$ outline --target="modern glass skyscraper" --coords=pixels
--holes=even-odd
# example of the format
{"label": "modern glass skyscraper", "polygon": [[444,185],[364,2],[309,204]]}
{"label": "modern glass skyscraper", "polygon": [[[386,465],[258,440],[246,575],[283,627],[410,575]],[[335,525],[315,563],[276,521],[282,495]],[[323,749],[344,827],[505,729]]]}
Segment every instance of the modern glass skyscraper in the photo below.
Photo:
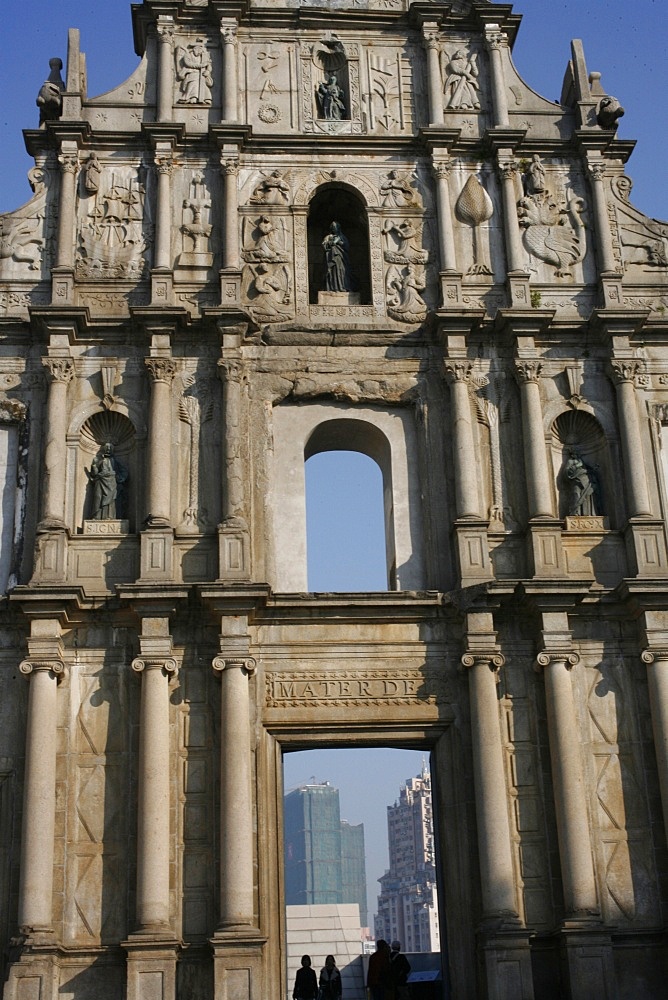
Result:
{"label": "modern glass skyscraper", "polygon": [[284,808],[285,897],[287,905],[303,905],[337,903],[358,903],[360,907],[360,923],[365,927],[367,919],[366,880],[363,824],[353,826],[340,819],[339,791],[328,782],[304,785],[285,795]]}

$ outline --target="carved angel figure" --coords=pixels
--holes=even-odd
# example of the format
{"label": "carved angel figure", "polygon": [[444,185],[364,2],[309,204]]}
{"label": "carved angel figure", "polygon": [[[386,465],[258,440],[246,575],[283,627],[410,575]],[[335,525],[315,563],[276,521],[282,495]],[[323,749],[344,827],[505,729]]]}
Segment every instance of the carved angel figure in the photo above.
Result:
{"label": "carved angel figure", "polygon": [[446,53],[442,53],[444,84],[444,107],[454,110],[479,110],[480,106],[478,77],[479,71],[475,54],[469,57],[464,49],[457,49],[450,58]]}
{"label": "carved angel figure", "polygon": [[[420,234],[418,229],[408,219],[398,223],[392,220],[386,223],[383,230],[388,240],[389,247],[384,254],[385,260],[393,263],[408,264],[406,263],[421,264],[426,263],[429,255],[427,250],[421,249],[417,244]],[[393,234],[393,240],[396,240],[397,246],[396,250],[392,249],[392,244],[389,239],[390,234]]]}
{"label": "carved angel figure", "polygon": [[408,205],[419,205],[421,201],[419,195],[411,185],[409,177],[404,173],[394,169],[389,171],[386,179],[380,186],[380,192],[383,199],[383,207],[391,207],[402,208]]}
{"label": "carved angel figure", "polygon": [[289,186],[279,170],[274,170],[268,175],[264,176],[254,189],[249,200],[250,204],[287,204],[289,199]]}
{"label": "carved angel figure", "polygon": [[252,280],[249,290],[249,296],[251,300],[251,313],[255,318],[269,320],[282,318],[290,314],[290,275],[285,265],[272,269],[268,263],[259,263],[255,268],[251,268]]}
{"label": "carved angel figure", "polygon": [[197,38],[194,44],[186,49],[179,45],[175,50],[176,76],[180,83],[180,95],[177,103],[202,104],[212,104],[212,96],[213,78],[211,60],[203,38]]}

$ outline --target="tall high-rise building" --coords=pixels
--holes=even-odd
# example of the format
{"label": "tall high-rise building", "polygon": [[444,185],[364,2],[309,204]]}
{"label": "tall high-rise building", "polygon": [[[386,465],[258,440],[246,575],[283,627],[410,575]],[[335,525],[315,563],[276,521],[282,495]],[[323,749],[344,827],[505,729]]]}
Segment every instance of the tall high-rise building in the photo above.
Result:
{"label": "tall high-rise building", "polygon": [[375,918],[375,937],[389,940],[400,939],[405,950],[413,952],[439,951],[440,941],[434,855],[434,841],[431,777],[425,764],[420,776],[407,780],[396,803],[388,808],[388,836],[390,869],[380,878],[381,892],[378,898],[378,912]]}
{"label": "tall high-rise building", "polygon": [[304,905],[338,903],[358,903],[360,908],[360,920],[362,927],[366,925],[367,915],[365,853],[363,824],[352,825],[340,819],[339,790],[326,782],[305,785],[295,789],[285,796],[284,807],[285,863],[285,897],[287,905]]}

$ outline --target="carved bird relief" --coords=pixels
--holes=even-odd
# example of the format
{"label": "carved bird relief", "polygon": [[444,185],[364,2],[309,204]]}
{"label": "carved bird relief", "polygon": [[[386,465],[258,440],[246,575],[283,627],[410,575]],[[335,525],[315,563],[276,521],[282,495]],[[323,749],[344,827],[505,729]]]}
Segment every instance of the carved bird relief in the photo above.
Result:
{"label": "carved bird relief", "polygon": [[581,198],[574,196],[559,204],[548,191],[538,195],[526,196],[518,202],[518,220],[524,230],[523,237],[524,245],[529,253],[541,260],[556,267],[555,276],[571,276],[571,268],[584,258],[586,250],[585,228],[582,218],[585,202]]}

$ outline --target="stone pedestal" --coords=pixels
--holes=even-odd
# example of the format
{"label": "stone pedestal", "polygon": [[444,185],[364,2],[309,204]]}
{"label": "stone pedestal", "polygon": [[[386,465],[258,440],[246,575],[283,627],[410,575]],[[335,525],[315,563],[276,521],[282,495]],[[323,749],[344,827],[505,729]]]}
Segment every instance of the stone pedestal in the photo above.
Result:
{"label": "stone pedestal", "polygon": [[218,526],[219,550],[219,577],[221,581],[250,579],[250,538],[248,528],[240,518],[231,518]]}
{"label": "stone pedestal", "polygon": [[127,1000],[176,1000],[176,965],[180,946],[172,940],[162,940],[159,936],[136,934],[122,944],[127,953]]}
{"label": "stone pedestal", "polygon": [[360,304],[360,294],[351,292],[343,292],[321,291],[318,294],[318,306],[355,306]]}
{"label": "stone pedestal", "polygon": [[36,947],[25,952],[18,961],[9,966],[8,975],[2,995],[4,1000],[58,1000],[62,996],[59,991],[59,970],[55,948],[44,949]]}
{"label": "stone pedestal", "polygon": [[147,529],[141,534],[140,577],[141,581],[172,580],[172,574],[174,533],[172,528],[156,528],[154,529]]}
{"label": "stone pedestal", "polygon": [[599,924],[579,921],[566,921],[562,930],[562,946],[561,959],[563,979],[568,985],[568,1000],[589,1000],[593,997],[602,1000],[615,1000],[618,996],[610,936],[604,932]]}
{"label": "stone pedestal", "polygon": [[456,521],[454,527],[461,583],[462,587],[473,586],[487,582],[493,578],[492,567],[489,551],[489,543],[487,533],[487,522]]}
{"label": "stone pedestal", "polygon": [[662,521],[646,518],[633,518],[628,522],[624,533],[630,574],[640,577],[656,578],[668,575],[668,554],[666,550],[666,541],[664,525]]}
{"label": "stone pedestal", "polygon": [[262,952],[266,939],[256,933],[248,932],[233,934],[218,931],[211,941],[214,959],[214,997],[232,1000],[256,1000],[263,997],[276,996],[278,992],[277,985],[272,988],[263,988],[262,975]]}
{"label": "stone pedestal", "polygon": [[32,582],[40,584],[47,584],[64,582],[67,574],[69,533],[66,529],[49,531],[40,531],[36,538],[35,567]]}
{"label": "stone pedestal", "polygon": [[561,524],[551,519],[534,519],[529,526],[529,535],[530,545],[529,549],[531,574],[536,578],[549,579],[566,578],[567,570],[562,541]]}

